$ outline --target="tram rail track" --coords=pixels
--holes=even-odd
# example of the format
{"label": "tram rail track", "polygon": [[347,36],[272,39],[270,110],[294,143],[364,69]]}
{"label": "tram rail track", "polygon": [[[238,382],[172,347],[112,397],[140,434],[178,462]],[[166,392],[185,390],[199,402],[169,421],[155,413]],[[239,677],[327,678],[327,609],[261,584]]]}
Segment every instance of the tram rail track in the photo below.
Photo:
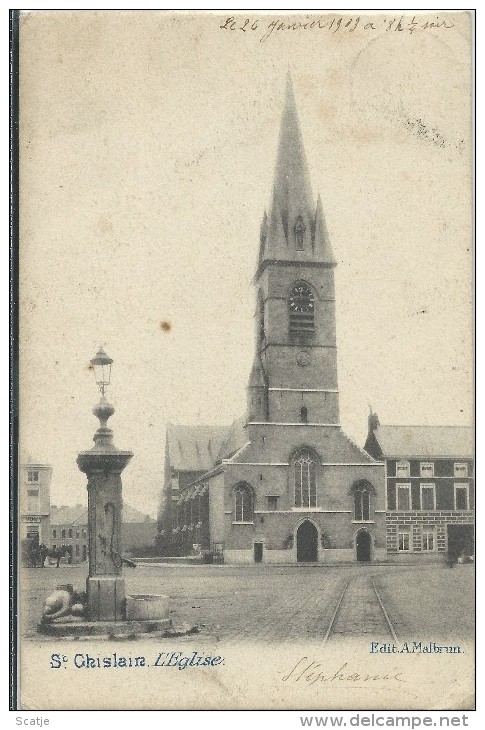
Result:
{"label": "tram rail track", "polygon": [[[343,636],[352,635],[363,635],[368,634],[372,631],[373,637],[376,632],[374,628],[370,629],[366,626],[362,626],[359,616],[353,618],[352,607],[352,598],[349,594],[351,589],[360,580],[361,582],[360,591],[364,586],[367,593],[366,597],[368,601],[372,597],[373,608],[378,607],[378,611],[374,615],[375,622],[377,614],[380,618],[384,629],[392,639],[394,643],[398,642],[397,635],[388,612],[379,593],[373,576],[359,577],[361,576],[352,576],[345,584],[339,596],[332,614],[325,634],[323,640],[323,647],[333,637],[339,634]],[[347,603],[347,616],[342,616],[342,609]],[[337,624],[340,624],[340,631],[336,631]],[[361,629],[360,633],[358,630],[359,626]]]}
{"label": "tram rail track", "polygon": [[398,640],[392,623],[382,601],[377,589],[374,579],[372,577],[372,583],[373,587],[376,597],[386,621],[389,631],[394,642],[397,643]]}

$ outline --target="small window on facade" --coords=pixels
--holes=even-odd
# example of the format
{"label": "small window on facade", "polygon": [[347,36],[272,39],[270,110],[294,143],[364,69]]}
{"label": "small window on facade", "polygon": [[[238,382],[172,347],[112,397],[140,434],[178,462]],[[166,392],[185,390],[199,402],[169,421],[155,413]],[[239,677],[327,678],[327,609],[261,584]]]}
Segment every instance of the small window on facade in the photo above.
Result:
{"label": "small window on facade", "polygon": [[433,551],[435,548],[435,536],[434,529],[430,527],[424,527],[422,533],[422,550],[426,552],[429,551]]}
{"label": "small window on facade", "polygon": [[73,531],[70,527],[68,530],[68,537],[71,538],[73,537]]}
{"label": "small window on facade", "polygon": [[302,218],[299,216],[297,219],[295,226],[295,246],[296,250],[304,250],[304,237],[305,227]]}
{"label": "small window on facade", "polygon": [[468,477],[468,465],[465,463],[455,463],[454,466],[454,476],[458,478],[464,478]]}
{"label": "small window on facade", "polygon": [[408,530],[399,528],[398,533],[398,548],[399,552],[405,552],[410,551],[410,533]]}
{"label": "small window on facade", "polygon": [[251,488],[247,484],[242,484],[237,486],[234,490],[235,514],[235,522],[252,522],[254,516],[253,497]]}
{"label": "small window on facade", "polygon": [[459,485],[455,484],[455,510],[469,510],[468,484]]}
{"label": "small window on facade", "polygon": [[431,462],[421,462],[420,465],[420,476],[423,477],[434,477],[434,464]]}
{"label": "small window on facade", "polygon": [[300,411],[300,422],[303,423],[308,423],[308,411],[306,407],[304,406],[303,406]]}
{"label": "small window on facade", "polygon": [[370,521],[370,491],[364,486],[360,486],[355,489],[354,496],[354,517],[355,521]]}
{"label": "small window on facade", "polygon": [[410,476],[410,463],[407,461],[398,461],[396,464],[396,477],[406,477],[406,478]]}
{"label": "small window on facade", "polygon": [[295,507],[316,507],[316,465],[311,453],[305,450],[295,456],[294,465],[295,487]]}
{"label": "small window on facade", "polygon": [[435,510],[435,484],[420,484],[421,498],[421,510]]}
{"label": "small window on facade", "polygon": [[52,550],[56,550],[57,549],[57,545],[55,544],[54,543],[52,547],[54,549]]}
{"label": "small window on facade", "polygon": [[39,480],[39,472],[37,471],[28,471],[28,482],[38,482]]}
{"label": "small window on facade", "polygon": [[268,510],[274,511],[277,510],[277,505],[278,497],[276,496],[268,496],[267,501],[268,499]]}
{"label": "small window on facade", "polygon": [[79,539],[80,535],[80,534],[79,530],[76,530],[76,539]]}
{"label": "small window on facade", "polygon": [[66,530],[64,529],[62,529],[61,534],[62,539],[64,539],[66,536]]}
{"label": "small window on facade", "polygon": [[52,537],[55,539],[57,536],[57,531],[58,530],[54,529],[52,531]]}
{"label": "small window on facade", "polygon": [[79,545],[77,543],[75,546],[75,554],[78,558],[79,557],[80,551]]}
{"label": "small window on facade", "polygon": [[397,498],[396,502],[398,511],[409,511],[411,507],[411,488],[410,484],[396,484],[397,490]]}
{"label": "small window on facade", "polygon": [[87,536],[87,532],[86,529],[82,529],[82,536],[85,537]]}

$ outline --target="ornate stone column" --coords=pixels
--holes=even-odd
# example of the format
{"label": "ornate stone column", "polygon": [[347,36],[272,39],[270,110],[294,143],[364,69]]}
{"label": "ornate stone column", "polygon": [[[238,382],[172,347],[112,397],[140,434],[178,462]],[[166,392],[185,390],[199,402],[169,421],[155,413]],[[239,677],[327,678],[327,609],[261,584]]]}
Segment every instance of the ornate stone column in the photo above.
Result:
{"label": "ornate stone column", "polygon": [[[95,445],[91,450],[80,452],[77,459],[78,468],[87,475],[88,505],[89,574],[87,580],[87,617],[89,621],[104,621],[123,620],[125,616],[125,587],[122,575],[122,487],[121,474],[133,455],[131,451],[121,451],[115,447],[112,440],[113,432],[107,425],[107,421],[114,412],[113,406],[109,404],[104,395],[105,382],[100,388],[102,393],[100,401],[93,409],[93,414],[99,419],[100,425],[93,438]],[[104,356],[110,365],[111,361],[101,349],[92,363]]]}

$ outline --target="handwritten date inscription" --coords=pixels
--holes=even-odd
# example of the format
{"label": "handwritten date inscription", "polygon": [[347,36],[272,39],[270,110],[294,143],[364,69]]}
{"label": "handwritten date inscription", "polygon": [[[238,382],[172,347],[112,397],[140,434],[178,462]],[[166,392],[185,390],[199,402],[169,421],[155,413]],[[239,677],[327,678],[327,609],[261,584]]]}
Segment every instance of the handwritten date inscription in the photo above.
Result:
{"label": "handwritten date inscription", "polygon": [[365,18],[358,16],[332,16],[320,17],[304,16],[300,21],[286,22],[278,19],[270,21],[258,18],[229,17],[218,27],[222,30],[232,32],[241,32],[259,35],[260,42],[264,42],[274,35],[283,35],[289,31],[326,31],[332,34],[339,33],[354,33],[357,29],[369,32],[376,31],[413,33],[417,31],[434,30],[449,30],[455,26],[450,18],[443,19],[436,15],[431,21],[419,16],[408,16],[402,15],[398,17],[387,17],[369,20],[369,16]]}

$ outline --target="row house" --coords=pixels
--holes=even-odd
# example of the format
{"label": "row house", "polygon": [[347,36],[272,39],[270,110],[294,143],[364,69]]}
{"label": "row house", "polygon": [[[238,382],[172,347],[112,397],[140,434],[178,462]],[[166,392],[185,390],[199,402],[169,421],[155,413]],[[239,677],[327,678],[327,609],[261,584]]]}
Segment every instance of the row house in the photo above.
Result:
{"label": "row house", "polygon": [[50,488],[52,477],[52,466],[37,462],[32,461],[21,464],[19,478],[20,536],[21,540],[28,540],[37,545],[48,542],[49,526]]}
{"label": "row house", "polygon": [[371,413],[369,417],[369,430],[364,449],[375,458],[385,462],[386,489],[386,526],[388,559],[398,561],[421,558],[431,560],[445,556],[454,561],[460,558],[471,558],[474,554],[474,437],[472,428],[451,426],[403,426],[381,425],[376,414]]}
{"label": "row house", "polygon": [[[65,545],[72,547],[71,562],[75,564],[87,561],[88,553],[88,511],[86,505],[78,504],[74,506],[60,506],[52,505],[50,515],[50,539],[46,542],[52,550]],[[157,527],[156,520],[142,513],[124,502],[122,516],[122,537],[123,553],[136,556],[139,551],[143,552],[155,546]]]}

